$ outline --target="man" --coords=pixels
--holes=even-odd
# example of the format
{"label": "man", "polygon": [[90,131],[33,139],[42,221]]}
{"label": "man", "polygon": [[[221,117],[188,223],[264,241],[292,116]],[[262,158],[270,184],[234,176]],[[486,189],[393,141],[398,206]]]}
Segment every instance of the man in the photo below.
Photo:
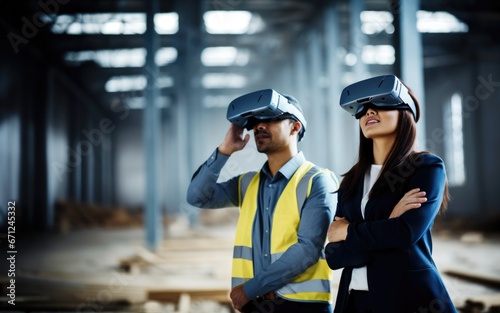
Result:
{"label": "man", "polygon": [[[337,179],[332,172],[318,167],[306,160],[303,153],[298,151],[298,142],[304,134],[306,122],[299,104],[295,98],[281,95],[270,89],[242,96],[246,97],[261,93],[257,102],[270,92],[271,104],[265,107],[267,114],[239,114],[233,121],[223,141],[204,164],[195,173],[188,189],[187,201],[192,205],[202,208],[240,207],[240,215],[237,226],[233,261],[231,298],[234,308],[244,313],[263,312],[311,313],[331,312],[331,273],[325,261],[323,251],[327,231],[336,203]],[[248,133],[242,138],[244,128],[235,124],[243,118],[245,128],[253,130],[257,150],[267,155],[267,161],[258,172],[250,172],[232,178],[225,182],[216,183],[222,168],[232,153],[243,149],[251,138]],[[228,111],[237,110],[238,98],[230,104]],[[279,111],[273,103],[279,101]]]}

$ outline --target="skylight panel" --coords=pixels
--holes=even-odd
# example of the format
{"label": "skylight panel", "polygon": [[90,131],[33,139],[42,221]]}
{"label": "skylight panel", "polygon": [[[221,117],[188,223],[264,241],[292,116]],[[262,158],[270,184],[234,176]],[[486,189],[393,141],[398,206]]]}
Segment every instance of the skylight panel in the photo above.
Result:
{"label": "skylight panel", "polygon": [[208,73],[203,76],[202,80],[202,84],[204,88],[210,89],[217,88],[242,88],[246,86],[247,80],[245,76],[239,74],[231,73]]}
{"label": "skylight panel", "polygon": [[[144,34],[146,30],[146,13],[98,13],[96,14],[85,14],[63,15],[57,16],[51,29],[53,33],[60,34],[69,34],[73,35],[88,34],[123,35],[140,34]],[[178,14],[174,12],[169,13],[159,13],[154,16],[155,25],[155,29],[158,34],[175,34],[178,30]]]}
{"label": "skylight panel", "polygon": [[209,47],[204,49],[201,54],[201,61],[204,66],[244,66],[248,64],[249,58],[249,51],[245,49],[237,49],[236,47],[226,46],[219,47]]}
{"label": "skylight panel", "polygon": [[55,33],[64,33],[77,35],[80,34],[105,34],[109,35],[130,34],[142,34],[146,31],[145,14],[143,13],[99,13],[97,14],[86,14],[64,15],[57,16],[54,24],[51,30]]}
{"label": "skylight panel", "polygon": [[137,75],[135,76],[116,76],[111,78],[106,82],[105,87],[106,92],[122,92],[142,90],[146,87],[147,83],[146,77],[143,75]]}
{"label": "skylight panel", "polygon": [[394,31],[393,20],[393,16],[390,12],[384,11],[364,11],[360,13],[361,27],[362,32],[368,35],[379,34],[385,32],[388,34],[392,34]]}
{"label": "skylight panel", "polygon": [[[83,62],[92,61],[96,62],[100,67],[109,68],[137,67],[141,67],[145,65],[146,53],[146,48],[134,48],[132,49],[98,50],[81,51],[73,52],[67,52],[63,58],[67,61],[78,65]],[[163,47],[158,50],[156,54],[155,61],[158,66],[164,66],[176,61],[177,57],[177,49],[170,47]]]}
{"label": "skylight panel", "polygon": [[365,45],[362,50],[361,59],[366,64],[374,64],[389,65],[394,64],[395,60],[395,50],[393,46],[389,45]]}
{"label": "skylight panel", "polygon": [[208,11],[204,13],[204,19],[205,27],[208,33],[213,34],[244,34],[248,32],[250,24],[252,17],[252,13],[247,11]]}
{"label": "skylight panel", "polygon": [[174,34],[178,32],[179,25],[178,20],[178,14],[174,12],[170,12],[172,13],[159,13],[155,15],[154,19],[155,25],[155,29],[158,34]]}
{"label": "skylight panel", "polygon": [[135,48],[133,49],[100,50],[90,51],[67,52],[65,56],[65,60],[79,64],[83,62],[90,61],[96,62],[99,66],[104,67],[118,68],[125,67],[140,67],[144,66],[145,62],[146,50],[143,48]]}
{"label": "skylight panel", "polygon": [[74,16],[70,15],[60,15],[56,17],[55,18],[54,23],[51,29],[52,32],[58,34],[67,33],[68,27],[74,22],[75,18]]}
{"label": "skylight panel", "polygon": [[421,10],[417,12],[417,28],[419,32],[426,33],[459,33],[468,32],[468,25],[458,19],[453,15],[447,12],[441,11],[432,12]]}
{"label": "skylight panel", "polygon": [[158,50],[155,57],[155,61],[158,66],[164,66],[171,63],[175,62],[177,58],[178,54],[178,52],[176,48],[170,47],[165,47],[158,49]]}
{"label": "skylight panel", "polygon": [[[125,103],[129,109],[145,109],[146,107],[146,99],[143,97],[132,97],[125,99]],[[164,96],[159,96],[157,102],[157,108],[160,109],[168,108],[170,105],[170,100],[168,97]]]}
{"label": "skylight panel", "polygon": [[[106,92],[121,92],[136,91],[143,90],[147,85],[147,79],[145,75],[131,75],[129,76],[118,76],[112,77],[106,82],[105,87]],[[160,76],[156,82],[156,87],[161,88],[166,88],[174,86],[174,79],[170,76]]]}

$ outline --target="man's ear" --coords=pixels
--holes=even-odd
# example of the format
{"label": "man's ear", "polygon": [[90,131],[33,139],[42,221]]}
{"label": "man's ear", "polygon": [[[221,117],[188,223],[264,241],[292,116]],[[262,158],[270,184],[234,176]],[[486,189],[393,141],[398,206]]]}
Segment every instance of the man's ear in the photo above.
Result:
{"label": "man's ear", "polygon": [[290,134],[298,134],[300,131],[302,127],[302,124],[300,122],[296,121],[294,121],[292,125],[292,133]]}

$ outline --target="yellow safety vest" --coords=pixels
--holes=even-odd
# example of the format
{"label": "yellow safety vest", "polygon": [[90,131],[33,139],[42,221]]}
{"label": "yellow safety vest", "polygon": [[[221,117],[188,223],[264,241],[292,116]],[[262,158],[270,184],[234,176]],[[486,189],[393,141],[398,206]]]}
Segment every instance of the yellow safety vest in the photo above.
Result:
{"label": "yellow safety vest", "polygon": [[[278,200],[273,214],[271,240],[271,262],[276,262],[289,247],[298,242],[298,230],[300,222],[300,211],[305,200],[310,194],[313,177],[321,173],[326,173],[333,178],[336,190],[338,182],[334,174],[326,169],[321,170],[310,162],[304,162],[297,170],[291,178]],[[245,175],[240,176],[239,182],[240,202],[240,214],[237,225],[232,268],[232,284],[233,288],[244,283],[254,277],[252,250],[252,234],[253,222],[256,215],[260,173],[258,171],[255,175],[245,178]],[[299,301],[322,301],[327,302],[331,301],[331,283],[332,273],[323,255],[318,262],[310,267],[288,284],[276,291],[282,298]],[[245,183],[244,179],[252,179]]]}

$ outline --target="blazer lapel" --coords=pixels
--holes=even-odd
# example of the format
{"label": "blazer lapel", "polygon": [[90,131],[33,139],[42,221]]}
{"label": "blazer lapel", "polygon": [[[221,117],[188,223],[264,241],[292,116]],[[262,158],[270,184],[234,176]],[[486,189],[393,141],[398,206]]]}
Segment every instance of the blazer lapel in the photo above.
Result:
{"label": "blazer lapel", "polygon": [[381,202],[379,197],[375,197],[377,198],[370,198],[367,203],[365,209],[365,220],[368,221],[372,221],[377,220],[382,218],[379,216],[381,212],[380,207],[381,206],[377,205],[380,201]]}
{"label": "blazer lapel", "polygon": [[361,212],[361,201],[363,194],[363,184],[361,181],[361,184],[358,184],[357,189],[356,196],[349,201],[349,208],[347,212],[346,211],[346,216],[350,223],[351,222],[359,222],[363,221],[363,218]]}

